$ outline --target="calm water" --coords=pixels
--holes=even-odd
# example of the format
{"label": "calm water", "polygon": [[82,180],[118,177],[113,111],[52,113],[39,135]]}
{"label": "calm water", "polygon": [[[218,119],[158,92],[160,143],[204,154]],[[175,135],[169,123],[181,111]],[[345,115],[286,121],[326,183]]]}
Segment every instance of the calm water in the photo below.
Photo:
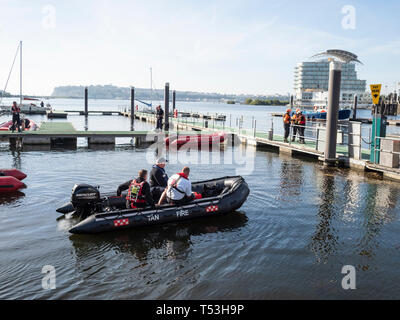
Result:
{"label": "calm water", "polygon": [[[28,174],[23,194],[0,198],[0,299],[236,299],[396,299],[400,297],[398,263],[400,259],[399,183],[383,181],[374,176],[343,169],[326,169],[317,163],[271,153],[238,148],[190,157],[184,153],[168,155],[173,159],[167,168],[168,173],[173,174],[188,162],[192,168],[192,181],[238,174],[243,174],[251,189],[248,200],[239,212],[222,217],[93,236],[72,236],[67,231],[68,221],[57,221],[56,208],[69,199],[72,186],[76,183],[88,183],[101,186],[102,191],[114,190],[117,185],[134,176],[138,169],[150,167],[146,150],[133,148],[122,140],[114,150],[88,150],[82,140],[77,150],[29,151],[19,152],[10,150],[7,144],[0,145],[0,167],[16,167]],[[121,117],[89,116],[89,129],[101,129],[106,125],[112,128],[129,129],[129,120]],[[357,290],[349,292],[341,288],[343,265],[354,265],[357,270]],[[57,290],[45,291],[40,287],[43,276],[41,272],[43,265],[53,265],[57,272]],[[225,105],[188,104],[187,110],[198,108],[224,110]],[[61,109],[81,103],[75,100],[58,100]],[[84,128],[84,117],[69,116],[77,128]],[[270,108],[255,108],[248,116],[265,114]],[[213,160],[214,165],[203,162],[197,165],[189,162],[209,157]],[[117,108],[119,102],[98,101],[105,110],[111,102]],[[242,112],[243,107],[235,106],[231,113]],[[245,164],[239,154],[248,156]],[[141,128],[147,129],[146,125],[136,123]],[[40,122],[42,117],[35,117],[35,121]]]}

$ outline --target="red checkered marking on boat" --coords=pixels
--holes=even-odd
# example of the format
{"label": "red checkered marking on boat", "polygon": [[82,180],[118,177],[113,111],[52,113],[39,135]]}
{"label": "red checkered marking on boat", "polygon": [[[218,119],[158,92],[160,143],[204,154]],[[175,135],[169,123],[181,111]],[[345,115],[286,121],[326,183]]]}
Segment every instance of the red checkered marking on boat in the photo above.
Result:
{"label": "red checkered marking on boat", "polygon": [[218,206],[210,206],[206,208],[206,212],[215,212],[219,210]]}
{"label": "red checkered marking on boat", "polygon": [[129,225],[129,219],[121,219],[119,220],[114,220],[114,226],[117,227],[125,226]]}

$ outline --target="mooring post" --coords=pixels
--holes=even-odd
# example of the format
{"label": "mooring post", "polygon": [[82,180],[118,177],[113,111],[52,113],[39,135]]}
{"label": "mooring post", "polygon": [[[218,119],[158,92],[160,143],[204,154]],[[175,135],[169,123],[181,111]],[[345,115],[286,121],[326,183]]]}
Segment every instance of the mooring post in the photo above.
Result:
{"label": "mooring post", "polygon": [[357,113],[358,99],[358,95],[356,94],[354,95],[353,110],[353,120],[356,120],[357,118]]}
{"label": "mooring post", "polygon": [[175,112],[176,106],[176,91],[174,90],[172,94],[172,100],[173,112]]}
{"label": "mooring post", "polygon": [[334,164],[336,161],[336,150],[337,136],[338,118],[340,97],[341,79],[342,67],[340,62],[332,61],[330,64],[329,89],[328,96],[328,103],[327,122],[326,126],[325,159],[325,164]]}
{"label": "mooring post", "polygon": [[85,95],[84,93],[85,98],[84,96],[85,102],[85,115],[87,118],[88,114],[88,87],[85,87]]}
{"label": "mooring post", "polygon": [[131,131],[134,131],[134,115],[135,99],[135,88],[133,87],[131,87],[131,108],[130,112],[131,124]]}
{"label": "mooring post", "polygon": [[170,84],[168,83],[165,84],[164,100],[165,112],[164,116],[165,118],[164,125],[164,129],[165,131],[169,131],[169,96]]}

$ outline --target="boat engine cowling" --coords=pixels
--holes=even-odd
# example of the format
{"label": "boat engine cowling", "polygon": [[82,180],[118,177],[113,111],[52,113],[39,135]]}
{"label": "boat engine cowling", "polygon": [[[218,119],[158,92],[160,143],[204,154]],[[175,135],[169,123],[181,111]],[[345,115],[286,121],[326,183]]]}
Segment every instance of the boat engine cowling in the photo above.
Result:
{"label": "boat engine cowling", "polygon": [[74,186],[72,191],[71,202],[74,208],[76,213],[82,217],[87,217],[95,211],[100,200],[100,193],[98,188],[92,186],[87,184],[78,184]]}

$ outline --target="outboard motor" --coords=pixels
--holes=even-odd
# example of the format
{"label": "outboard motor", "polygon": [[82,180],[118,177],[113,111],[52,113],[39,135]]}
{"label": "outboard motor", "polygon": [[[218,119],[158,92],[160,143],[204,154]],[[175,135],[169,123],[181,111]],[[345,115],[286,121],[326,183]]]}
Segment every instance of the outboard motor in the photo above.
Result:
{"label": "outboard motor", "polygon": [[97,207],[100,200],[100,193],[98,189],[90,185],[84,184],[78,184],[80,185],[75,185],[72,191],[71,202],[75,210],[76,215],[82,219],[86,218],[97,211]]}

